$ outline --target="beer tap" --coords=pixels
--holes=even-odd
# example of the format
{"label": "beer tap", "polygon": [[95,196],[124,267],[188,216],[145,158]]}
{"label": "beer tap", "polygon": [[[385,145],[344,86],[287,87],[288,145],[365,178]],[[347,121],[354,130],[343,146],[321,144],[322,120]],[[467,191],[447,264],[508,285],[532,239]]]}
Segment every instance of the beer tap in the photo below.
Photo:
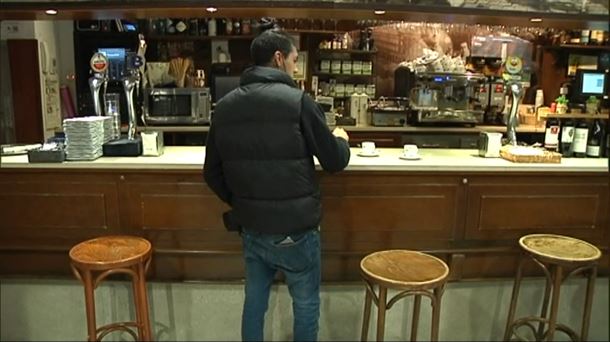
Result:
{"label": "beer tap", "polygon": [[126,75],[122,80],[124,90],[127,101],[129,123],[128,124],[128,130],[127,134],[128,140],[134,140],[136,135],[137,121],[135,108],[134,87],[136,91],[136,98],[139,98],[140,94],[140,83],[142,80],[142,74],[144,70],[144,57],[146,49],[146,43],[142,34],[139,34],[139,40],[137,52],[135,55],[131,55],[126,64]]}
{"label": "beer tap", "polygon": [[520,57],[513,56],[508,56],[504,64],[504,68],[503,77],[510,97],[512,97],[509,114],[505,119],[505,123],[507,126],[507,136],[510,145],[517,146],[516,128],[518,124],[518,113],[519,103],[524,94],[523,87],[521,82],[522,78],[523,63]]}
{"label": "beer tap", "polygon": [[128,129],[127,134],[128,140],[134,140],[137,126],[137,122],[136,117],[133,93],[136,86],[140,81],[140,73],[133,69],[128,69],[128,75],[122,78],[122,82],[127,103],[128,115]]}
{"label": "beer tap", "polygon": [[514,82],[509,83],[507,87],[512,95],[511,105],[509,114],[506,120],[507,130],[507,137],[510,145],[517,146],[516,128],[518,124],[518,118],[517,114],[518,112],[519,102],[524,95],[523,88],[520,82],[516,82],[512,81]]}
{"label": "beer tap", "polygon": [[93,55],[90,61],[91,70],[93,74],[88,81],[93,101],[95,116],[104,116],[104,110],[100,100],[100,90],[102,90],[102,96],[105,97],[108,80],[107,69],[108,71],[108,58],[103,54],[98,52]]}

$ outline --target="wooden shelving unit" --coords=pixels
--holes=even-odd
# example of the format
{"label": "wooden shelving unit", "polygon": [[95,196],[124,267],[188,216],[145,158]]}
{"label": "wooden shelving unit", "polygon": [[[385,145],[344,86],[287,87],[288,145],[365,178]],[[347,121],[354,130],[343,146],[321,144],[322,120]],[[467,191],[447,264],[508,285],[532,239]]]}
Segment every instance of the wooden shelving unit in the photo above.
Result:
{"label": "wooden shelving unit", "polygon": [[550,113],[552,114],[542,115],[539,117],[544,118],[553,118],[566,119],[570,118],[583,119],[603,119],[608,120],[610,116],[606,113],[607,114],[585,114],[581,113],[567,114],[562,114]]}
{"label": "wooden shelving unit", "polygon": [[252,35],[233,35],[211,36],[200,36],[178,35],[150,35],[146,38],[150,40],[163,41],[198,41],[221,40],[226,40],[245,39],[243,40],[252,39],[256,36]]}
{"label": "wooden shelving unit", "polygon": [[372,55],[377,53],[377,50],[369,50],[347,49],[318,49],[317,52],[322,55],[322,54],[326,55],[327,54],[337,54],[344,53],[349,54]]}

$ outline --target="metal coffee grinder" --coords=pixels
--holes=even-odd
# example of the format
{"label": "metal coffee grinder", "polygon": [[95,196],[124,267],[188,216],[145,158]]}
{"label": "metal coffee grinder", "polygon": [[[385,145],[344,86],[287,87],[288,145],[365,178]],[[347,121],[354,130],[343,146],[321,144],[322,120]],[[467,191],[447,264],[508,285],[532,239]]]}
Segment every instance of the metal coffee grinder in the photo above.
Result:
{"label": "metal coffee grinder", "polygon": [[137,133],[136,103],[139,93],[144,61],[144,53],[146,45],[141,36],[137,55],[131,51],[125,55],[124,69],[120,80],[126,101],[128,114],[128,125],[127,136],[119,135],[119,138],[111,141],[103,145],[103,154],[106,156],[138,156],[142,154],[142,142],[141,138]]}

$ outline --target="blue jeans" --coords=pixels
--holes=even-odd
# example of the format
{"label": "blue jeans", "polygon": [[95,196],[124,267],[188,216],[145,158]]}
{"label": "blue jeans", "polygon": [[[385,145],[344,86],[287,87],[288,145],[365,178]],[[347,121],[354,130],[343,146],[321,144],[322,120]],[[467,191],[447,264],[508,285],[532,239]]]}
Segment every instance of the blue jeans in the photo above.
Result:
{"label": "blue jeans", "polygon": [[268,305],[270,290],[275,274],[279,269],[284,274],[289,291],[292,298],[294,319],[293,328],[293,340],[298,341],[317,341],[320,301],[319,296],[321,272],[319,231],[315,229],[303,233],[288,235],[282,234],[278,235],[262,234],[244,231],[242,235],[246,273],[245,298],[242,319],[242,340],[247,341],[263,341],[264,320]]}

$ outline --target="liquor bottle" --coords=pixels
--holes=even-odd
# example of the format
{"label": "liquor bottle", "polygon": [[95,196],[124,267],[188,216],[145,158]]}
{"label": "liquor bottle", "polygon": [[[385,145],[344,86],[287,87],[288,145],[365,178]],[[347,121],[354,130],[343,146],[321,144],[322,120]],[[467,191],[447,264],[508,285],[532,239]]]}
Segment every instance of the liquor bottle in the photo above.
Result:
{"label": "liquor bottle", "polygon": [[184,35],[188,33],[188,29],[189,29],[187,20],[181,18],[176,21],[175,29],[176,27],[176,33],[180,35]]}
{"label": "liquor bottle", "polygon": [[560,124],[558,118],[549,118],[546,122],[546,127],[544,145],[545,149],[552,151],[557,151],[558,149],[559,138]]}
{"label": "liquor bottle", "polygon": [[561,142],[561,151],[563,157],[572,157],[573,153],[573,148],[572,144],[574,139],[575,127],[574,121],[571,119],[566,119],[563,124],[560,136]]}
{"label": "liquor bottle", "polygon": [[207,19],[203,18],[202,18],[198,20],[198,25],[199,33],[198,31],[199,36],[207,36],[208,34],[208,24]]}
{"label": "liquor bottle", "polygon": [[196,36],[199,34],[199,30],[198,19],[196,18],[190,18],[188,23],[189,29],[189,33],[187,33],[191,36]]}
{"label": "liquor bottle", "polygon": [[208,35],[211,36],[216,36],[217,34],[217,23],[215,18],[212,18],[208,20]]}
{"label": "liquor bottle", "polygon": [[588,138],[589,128],[585,120],[579,120],[575,128],[575,132],[574,136],[573,145],[574,157],[580,158],[584,158],[586,155],[587,144]]}
{"label": "liquor bottle", "polygon": [[235,19],[233,19],[233,34],[236,35],[241,35],[242,33],[241,25],[241,20],[237,18]]}
{"label": "liquor bottle", "polygon": [[601,143],[604,137],[604,132],[602,124],[600,120],[595,120],[592,126],[587,145],[587,149],[586,153],[587,157],[595,158],[599,158],[600,156]]}

